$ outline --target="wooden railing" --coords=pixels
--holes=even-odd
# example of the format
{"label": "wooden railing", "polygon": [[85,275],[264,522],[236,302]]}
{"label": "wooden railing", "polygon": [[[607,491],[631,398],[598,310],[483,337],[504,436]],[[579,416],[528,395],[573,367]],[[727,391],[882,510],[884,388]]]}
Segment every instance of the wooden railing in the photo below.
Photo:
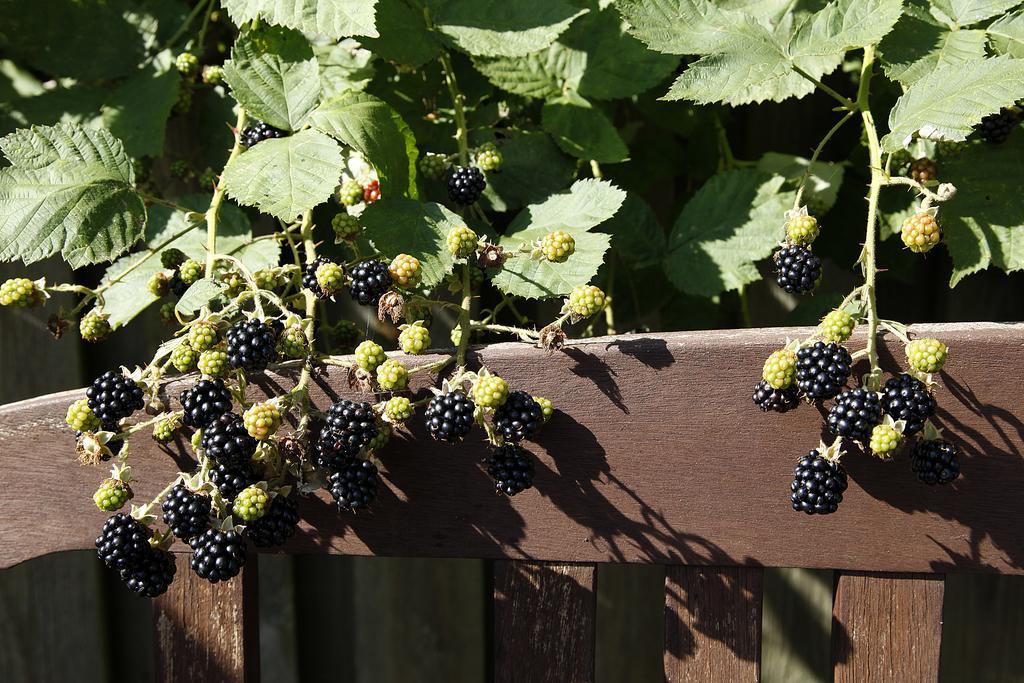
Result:
{"label": "wooden railing", "polygon": [[[535,488],[511,500],[495,494],[479,462],[486,453],[478,441],[452,447],[431,442],[416,424],[381,451],[387,485],[370,513],[341,516],[325,494],[302,500],[303,523],[285,552],[415,557],[468,557],[494,559],[494,663],[496,680],[588,681],[594,678],[595,562],[632,562],[665,565],[665,675],[668,680],[757,680],[759,671],[763,567],[836,568],[832,654],[836,681],[937,681],[944,574],[958,572],[1024,573],[1024,495],[1024,416],[1016,370],[1024,366],[1024,325],[969,324],[912,327],[914,336],[940,336],[953,350],[937,387],[938,423],[964,448],[963,476],[950,486],[930,488],[916,481],[905,454],[886,464],[855,450],[843,459],[852,481],[838,514],[820,518],[794,513],[787,502],[793,464],[822,437],[822,414],[811,405],[784,415],[762,414],[748,398],[764,357],[788,338],[804,337],[809,329],[776,329],[625,336],[581,341],[553,354],[518,344],[492,345],[471,357],[520,388],[552,399],[560,410],[529,448],[539,458]],[[90,548],[104,517],[88,498],[100,475],[74,462],[73,436],[63,423],[64,410],[81,392],[66,392],[0,407],[0,568],[54,551]],[[214,587],[190,574],[185,547],[178,545],[179,574],[170,592],[156,601],[157,672],[163,680],[256,680],[258,666],[255,609],[256,562],[249,562],[242,578]],[[147,438],[135,438],[132,446],[137,498],[145,501],[191,461],[184,441],[165,452]],[[341,370],[316,375],[313,401],[321,407],[350,390]],[[289,369],[256,381],[250,390],[276,396],[295,379]],[[898,342],[882,346],[882,366],[895,369],[903,359]],[[167,387],[173,398],[190,380]]]}

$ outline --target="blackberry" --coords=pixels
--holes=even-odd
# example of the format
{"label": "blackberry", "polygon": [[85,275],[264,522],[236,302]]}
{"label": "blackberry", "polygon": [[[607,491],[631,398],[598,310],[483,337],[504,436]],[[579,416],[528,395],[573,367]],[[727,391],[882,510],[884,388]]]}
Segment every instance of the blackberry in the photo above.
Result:
{"label": "blackberry", "polygon": [[418,170],[425,176],[433,180],[440,180],[444,175],[448,167],[448,163],[445,155],[431,152],[427,152],[418,162]]}
{"label": "blackberry", "polygon": [[191,285],[203,277],[204,265],[198,261],[193,259],[188,259],[178,267],[178,274],[183,283]]}
{"label": "blackberry", "polygon": [[382,197],[379,180],[374,179],[369,181],[363,188],[363,200],[365,204],[369,205],[379,200]]}
{"label": "blackberry", "polygon": [[376,377],[378,385],[382,391],[399,391],[403,390],[407,387],[409,378],[408,371],[404,364],[400,361],[395,359],[390,359],[385,361],[376,368]]}
{"label": "blackberry", "polygon": [[316,270],[322,265],[333,262],[325,257],[319,257],[313,261],[307,263],[303,270],[302,279],[302,286],[307,289],[313,292],[316,297],[323,299],[328,298],[329,294],[322,289],[317,281]]}
{"label": "blackberry", "polygon": [[983,117],[981,121],[975,129],[981,139],[992,144],[1000,144],[1006,141],[1011,133],[1017,126],[1020,120],[1020,114],[1013,109],[1002,109],[1000,112]]}
{"label": "blackberry", "polygon": [[228,500],[233,500],[242,490],[260,480],[248,462],[228,463],[216,463],[210,470],[209,475],[211,481],[218,489],[223,497]]}
{"label": "blackberry", "polygon": [[366,340],[357,345],[354,351],[357,366],[367,372],[374,372],[387,358],[382,346],[370,340]]}
{"label": "blackberry", "polygon": [[[205,84],[213,86],[219,85],[223,83],[225,79],[225,75],[223,67],[218,65],[205,65],[202,70],[202,79]],[[208,186],[213,184],[212,182],[210,183],[202,183]]]}
{"label": "blackberry", "polygon": [[516,442],[530,438],[540,427],[544,421],[544,415],[541,407],[527,392],[513,391],[508,394],[506,402],[495,411],[493,419],[494,426],[507,442]]}
{"label": "blackberry", "polygon": [[134,592],[145,597],[154,598],[166,592],[172,582],[176,572],[175,560],[169,552],[156,548],[149,548],[136,563],[120,571],[120,577],[127,587]]}
{"label": "blackberry", "polygon": [[777,284],[788,293],[809,293],[816,288],[821,278],[822,266],[820,258],[815,255],[806,247],[795,245],[780,249],[774,256]]}
{"label": "blackberry", "polygon": [[172,352],[170,358],[171,363],[178,371],[183,373],[188,372],[194,369],[198,354],[187,342],[183,341]]}
{"label": "blackberry", "polygon": [[163,297],[169,292],[169,280],[168,276],[161,272],[157,272],[147,281],[147,290],[156,297]]}
{"label": "blackberry", "polygon": [[287,133],[264,122],[257,120],[250,123],[241,133],[239,139],[241,144],[245,147],[251,147],[267,139],[285,137]]}
{"label": "blackberry", "polygon": [[245,532],[249,539],[256,547],[267,548],[282,545],[287,539],[293,535],[299,520],[297,505],[293,499],[279,494],[272,501],[265,514],[257,520],[247,525]]}
{"label": "blackberry", "polygon": [[526,451],[514,444],[508,444],[494,449],[493,453],[487,463],[487,472],[494,482],[497,490],[509,496],[513,496],[533,486],[534,466]]}
{"label": "blackberry", "polygon": [[403,289],[411,289],[416,287],[421,281],[423,272],[420,260],[413,256],[403,253],[395,257],[389,267],[389,272],[394,283],[399,287]]}
{"label": "blackberry", "polygon": [[335,235],[335,243],[339,243],[345,241],[353,241],[357,238],[361,231],[361,226],[357,217],[349,214],[346,212],[340,212],[332,218],[332,225]]}
{"label": "blackberry", "polygon": [[801,393],[813,399],[829,399],[835,397],[842,389],[851,374],[852,359],[846,348],[834,342],[824,343],[819,341],[808,347],[801,348],[797,351],[796,374],[797,385]]}
{"label": "blackberry", "polygon": [[832,462],[821,456],[818,450],[811,450],[808,455],[800,458],[794,471],[794,477],[791,487],[791,500],[793,509],[810,514],[829,514],[835,512],[842,500],[842,496],[848,485],[846,472],[838,462]]}
{"label": "blackberry", "polygon": [[367,507],[372,503],[376,496],[378,475],[376,466],[370,461],[356,458],[350,458],[337,470],[331,473],[328,478],[329,490],[340,510],[355,510]]}
{"label": "blackberry", "polygon": [[908,436],[918,433],[923,428],[925,421],[935,413],[937,404],[924,383],[910,375],[902,373],[886,381],[882,391],[882,402],[883,410],[895,420],[904,420],[906,424],[902,433]]}
{"label": "blackberry", "polygon": [[434,397],[429,403],[425,411],[425,419],[426,425],[432,437],[438,440],[453,443],[461,441],[471,430],[474,420],[475,404],[462,391],[455,391]]}
{"label": "blackberry", "polygon": [[112,328],[109,322],[109,315],[93,310],[88,313],[80,319],[79,324],[80,335],[84,341],[93,342],[103,341],[111,332]]}
{"label": "blackberry", "polygon": [[161,507],[163,511],[162,519],[175,537],[187,543],[210,527],[211,500],[209,496],[193,491],[183,484],[177,484],[166,496]]}
{"label": "blackberry", "polygon": [[93,496],[93,500],[98,509],[108,512],[113,512],[122,508],[127,501],[133,498],[133,492],[129,484],[119,479],[110,478],[103,481]]}
{"label": "blackberry", "polygon": [[387,264],[378,260],[369,260],[357,264],[350,273],[351,281],[349,289],[350,296],[361,305],[376,305],[382,295],[388,291],[393,284],[392,277]]}
{"label": "blackberry", "polygon": [[935,181],[937,177],[937,165],[933,160],[926,157],[914,159],[910,166],[910,174],[912,179],[922,184]]}
{"label": "blackberry", "polygon": [[920,440],[913,449],[911,459],[912,469],[921,481],[930,485],[945,485],[956,479],[960,473],[958,450],[954,444],[944,439]]}
{"label": "blackberry", "polygon": [[153,534],[151,529],[126,513],[117,513],[106,520],[95,542],[98,556],[108,568],[120,570],[128,567],[139,561],[150,548],[149,540]]}
{"label": "blackberry", "polygon": [[116,425],[117,421],[130,415],[136,410],[141,410],[144,406],[143,390],[130,378],[115,370],[106,372],[94,381],[86,391],[89,407],[97,418],[103,423]]}
{"label": "blackberry", "polygon": [[66,416],[66,422],[75,432],[89,431],[93,432],[99,430],[100,426],[100,421],[93,413],[88,404],[88,399],[79,399],[71,404],[68,408]]}
{"label": "blackberry", "polygon": [[232,395],[221,379],[201,379],[193,387],[182,392],[180,399],[184,411],[182,419],[183,424],[193,427],[204,428],[209,426],[220,417],[231,410],[232,402]]}
{"label": "blackberry", "polygon": [[263,487],[254,485],[246,488],[237,495],[232,506],[233,515],[247,523],[254,522],[263,516],[269,506],[270,495]]}
{"label": "blackberry", "polygon": [[346,179],[341,185],[338,190],[338,200],[345,206],[351,207],[359,204],[363,199],[364,191],[362,186],[357,179]]}
{"label": "blackberry", "polygon": [[152,435],[154,440],[160,443],[168,443],[173,440],[175,431],[181,426],[181,420],[180,416],[176,414],[172,415],[161,420],[154,424]]}
{"label": "blackberry", "polygon": [[574,318],[579,319],[589,318],[604,309],[608,298],[601,289],[593,285],[576,285],[570,293],[568,301],[568,309]]}
{"label": "blackberry", "polygon": [[305,335],[305,326],[301,323],[295,323],[286,328],[280,336],[278,344],[278,351],[283,357],[294,359],[304,358],[308,352],[308,341]]}
{"label": "blackberry", "polygon": [[901,227],[901,238],[907,248],[916,253],[924,253],[929,251],[942,240],[942,231],[931,212],[921,211],[905,219]]}
{"label": "blackberry", "polygon": [[200,353],[197,363],[197,368],[204,377],[215,378],[227,376],[229,368],[227,352],[220,348],[213,348]]}
{"label": "blackberry", "polygon": [[266,440],[276,432],[280,426],[282,417],[281,413],[277,406],[270,402],[254,404],[243,413],[243,422],[249,434],[254,438],[260,441]]}
{"label": "blackberry", "polygon": [[402,422],[412,417],[414,411],[410,399],[403,396],[394,396],[385,403],[383,413],[391,422]]}
{"label": "blackberry", "polygon": [[340,469],[348,459],[358,453],[358,449],[354,449],[349,445],[345,436],[328,427],[321,431],[313,445],[313,462],[319,467],[325,470],[332,471]]}
{"label": "blackberry", "polygon": [[357,403],[344,399],[335,403],[329,408],[325,419],[329,432],[326,436],[321,434],[320,442],[328,439],[335,441],[340,441],[342,445],[336,448],[352,457],[374,439],[378,434],[375,415],[371,404],[365,402]]}
{"label": "blackberry", "polygon": [[189,286],[179,275],[176,271],[175,273],[168,282],[168,289],[173,296],[180,298],[187,290]]}
{"label": "blackberry", "polygon": [[788,347],[776,351],[769,355],[763,366],[762,378],[772,389],[786,389],[794,385],[796,377],[796,353]]}
{"label": "blackberry", "polygon": [[880,424],[883,418],[881,399],[878,393],[861,388],[857,388],[844,391],[837,396],[827,418],[828,429],[834,434],[850,438],[863,444],[867,444],[876,425]]}
{"label": "blackberry", "polygon": [[914,369],[923,373],[932,373],[939,372],[944,365],[948,355],[948,349],[946,345],[937,339],[931,338],[921,338],[908,343],[905,350],[909,365]]}
{"label": "blackberry", "polygon": [[164,250],[160,254],[161,264],[163,268],[172,269],[176,269],[188,259],[187,255],[179,249],[173,247]]}
{"label": "blackberry", "polygon": [[446,237],[446,246],[448,251],[457,258],[466,258],[473,255],[477,248],[479,238],[476,232],[466,226],[461,225],[452,229]]}
{"label": "blackberry", "polygon": [[452,171],[447,183],[447,189],[450,200],[461,205],[468,205],[477,201],[486,187],[486,181],[481,170],[473,167],[457,166]]}
{"label": "blackberry", "polygon": [[404,352],[411,355],[417,355],[430,348],[431,341],[428,330],[423,321],[418,321],[412,324],[405,324],[400,327],[399,344]]}
{"label": "blackberry", "polygon": [[243,369],[250,372],[258,372],[264,370],[268,364],[277,360],[278,356],[276,348],[277,339],[282,328],[276,325],[257,320],[252,320],[237,323],[227,331],[227,352],[229,364],[233,367]]}
{"label": "blackberry", "polygon": [[812,244],[819,234],[819,227],[815,217],[808,215],[803,215],[794,217],[786,221],[785,228],[787,242],[791,245],[799,245],[806,246]]}
{"label": "blackberry", "polygon": [[195,74],[198,68],[199,61],[197,56],[189,52],[183,52],[178,54],[175,60],[175,67],[182,75],[189,76]]}
{"label": "blackberry", "polygon": [[874,427],[871,434],[868,446],[873,455],[882,459],[889,459],[902,447],[904,438],[902,433],[893,426],[889,424],[879,424]]}
{"label": "blackberry", "polygon": [[247,462],[255,452],[257,445],[257,440],[250,435],[245,425],[243,418],[234,413],[229,412],[220,416],[203,430],[202,445],[208,456],[219,463],[227,463],[234,464]]}
{"label": "blackberry", "polygon": [[849,339],[856,325],[854,318],[847,311],[838,309],[831,311],[823,317],[817,329],[818,334],[826,341],[837,342],[844,342]]}
{"label": "blackberry", "polygon": [[783,389],[776,389],[763,380],[755,386],[753,394],[753,401],[761,410],[766,412],[771,411],[784,413],[796,407],[800,401],[795,386]]}
{"label": "blackberry", "polygon": [[201,352],[214,347],[218,340],[218,333],[216,324],[207,320],[199,320],[192,324],[188,332],[187,339],[188,345],[197,352]]}
{"label": "blackberry", "polygon": [[575,252],[575,240],[570,234],[562,230],[556,230],[545,235],[540,242],[540,249],[544,257],[549,261],[559,263],[566,261]]}
{"label": "blackberry", "polygon": [[233,578],[240,572],[246,560],[247,545],[243,535],[233,530],[224,531],[217,529],[209,529],[192,541],[191,546],[193,550],[191,568],[199,576],[213,583]]}
{"label": "blackberry", "polygon": [[478,167],[484,171],[492,171],[499,172],[503,162],[503,156],[499,149],[492,143],[488,142],[481,145],[475,152],[474,159]]}
{"label": "blackberry", "polygon": [[26,278],[13,278],[5,281],[0,286],[0,306],[30,307],[42,304],[45,299],[44,293],[35,282]]}

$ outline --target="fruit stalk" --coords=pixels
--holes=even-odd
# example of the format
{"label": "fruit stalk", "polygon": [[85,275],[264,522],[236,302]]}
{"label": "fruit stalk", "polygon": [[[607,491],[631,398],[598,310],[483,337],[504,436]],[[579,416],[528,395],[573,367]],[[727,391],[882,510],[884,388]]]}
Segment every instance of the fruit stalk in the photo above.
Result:
{"label": "fruit stalk", "polygon": [[867,46],[865,50],[857,101],[868,143],[871,178],[868,197],[868,210],[864,245],[861,259],[865,281],[864,290],[868,321],[867,351],[873,377],[880,374],[877,350],[878,317],[876,295],[876,246],[878,201],[881,188],[886,182],[885,174],[882,166],[881,149],[869,102],[870,86],[875,55],[873,46]]}
{"label": "fruit stalk", "polygon": [[[219,181],[215,188],[214,194],[206,214],[207,234],[207,250],[205,272],[206,279],[212,277],[214,265],[216,261],[216,250],[217,228],[220,207],[224,198],[224,191]],[[234,133],[234,144],[230,152],[225,168],[238,156],[241,150],[241,135],[246,123],[247,115],[244,108],[239,107]]]}

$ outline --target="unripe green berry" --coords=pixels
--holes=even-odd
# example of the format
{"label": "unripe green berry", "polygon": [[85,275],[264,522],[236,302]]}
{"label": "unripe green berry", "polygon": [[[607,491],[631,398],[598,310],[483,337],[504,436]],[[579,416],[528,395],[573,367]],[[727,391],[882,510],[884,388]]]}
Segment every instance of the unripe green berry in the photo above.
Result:
{"label": "unripe green berry", "polygon": [[533,397],[534,402],[541,408],[544,422],[547,422],[552,417],[554,409],[552,401],[546,398],[540,397]]}
{"label": "unripe green berry", "polygon": [[368,372],[372,372],[387,359],[382,346],[370,340],[367,340],[360,343],[356,348],[354,353],[358,367]]}
{"label": "unripe green berry", "polygon": [[167,302],[160,306],[159,313],[161,320],[166,323],[170,323],[176,321],[175,304],[171,302]]}
{"label": "unripe green berry", "polygon": [[448,234],[446,238],[446,245],[449,253],[458,258],[465,258],[473,255],[477,248],[479,238],[476,232],[463,224],[452,229]]}
{"label": "unripe green berry", "polygon": [[430,152],[427,152],[419,161],[418,166],[419,170],[424,176],[433,180],[438,180],[443,177],[448,167],[448,163],[444,155]]}
{"label": "unripe green berry", "polygon": [[270,501],[269,493],[258,486],[252,485],[241,491],[236,497],[232,507],[233,515],[246,522],[252,522],[258,520],[265,514]]}
{"label": "unripe green berry", "polygon": [[119,510],[133,497],[133,493],[129,485],[125,482],[118,479],[109,478],[103,481],[100,486],[93,495],[93,500],[98,509],[108,512],[113,512]]}
{"label": "unripe green berry", "polygon": [[789,349],[781,349],[771,354],[766,360],[764,364],[762,377],[773,389],[784,389],[792,386],[795,381],[796,371],[796,353]]}
{"label": "unripe green berry", "polygon": [[929,251],[942,240],[942,232],[933,215],[928,212],[918,212],[904,221],[901,228],[901,239],[910,250],[916,253],[924,253]]}
{"label": "unripe green berry", "polygon": [[188,259],[179,266],[179,277],[184,283],[190,285],[199,280],[203,275],[204,269],[204,265],[193,259]]}
{"label": "unripe green berry", "polygon": [[0,305],[5,306],[28,307],[39,305],[44,301],[43,294],[35,282],[26,278],[13,278],[5,281],[0,287]]}
{"label": "unripe green berry", "polygon": [[567,260],[575,252],[575,240],[570,234],[562,230],[557,230],[548,233],[541,241],[540,249],[545,258],[550,261],[559,263]]}
{"label": "unripe green berry", "polygon": [[176,248],[170,248],[161,252],[161,263],[164,268],[175,269],[187,260],[187,256],[180,250]]}
{"label": "unripe green berry", "polygon": [[590,317],[603,310],[606,303],[606,296],[600,288],[592,285],[576,285],[570,294],[568,304],[569,311],[574,317],[582,319]]}
{"label": "unripe green berry", "polygon": [[413,409],[409,398],[402,396],[395,396],[386,402],[384,408],[384,413],[391,422],[402,422],[410,418],[413,414]]}
{"label": "unripe green berry", "polygon": [[335,345],[339,348],[348,351],[340,351],[350,353],[354,352],[355,346],[363,334],[359,326],[351,320],[339,320],[333,327],[331,331],[333,335]]}
{"label": "unripe green berry", "polygon": [[258,440],[265,440],[274,434],[280,426],[282,416],[278,408],[273,403],[257,403],[248,408],[243,414],[243,422],[249,435]]}
{"label": "unripe green berry", "polygon": [[329,261],[323,263],[317,267],[315,273],[317,284],[326,294],[331,295],[338,293],[344,288],[345,282],[345,273],[343,267],[336,263]]}
{"label": "unripe green berry", "polygon": [[808,215],[794,217],[787,221],[786,226],[786,238],[789,243],[795,245],[802,245],[804,246],[812,244],[819,234],[819,227],[815,217]]}
{"label": "unripe green berry", "polygon": [[194,349],[186,342],[184,342],[175,347],[171,354],[171,364],[180,372],[188,372],[195,368],[198,355]]}
{"label": "unripe green berry", "polygon": [[364,193],[363,188],[357,180],[353,179],[349,179],[344,181],[339,189],[338,194],[339,201],[346,206],[354,206],[362,202]]}
{"label": "unripe green berry", "polygon": [[152,436],[154,440],[160,443],[167,443],[173,440],[175,431],[181,426],[181,419],[177,414],[173,414],[155,423]]}
{"label": "unripe green berry", "polygon": [[358,218],[342,211],[332,218],[332,227],[335,233],[337,242],[354,240],[361,233],[361,228]]}
{"label": "unripe green berry", "polygon": [[482,171],[496,171],[501,168],[503,161],[503,156],[496,146],[492,143],[485,143],[478,148],[475,157],[476,164]]}
{"label": "unripe green berry", "polygon": [[205,65],[202,70],[202,76],[203,82],[209,85],[219,85],[224,82],[225,74],[223,67],[216,65]]}
{"label": "unripe green berry", "polygon": [[273,292],[280,288],[283,284],[282,279],[279,272],[273,269],[260,269],[253,274],[253,278],[256,284],[259,289]]}
{"label": "unripe green berry", "polygon": [[111,333],[112,329],[109,320],[109,316],[94,310],[82,317],[79,324],[79,328],[82,339],[89,342],[95,342],[102,341]]}
{"label": "unripe green berry", "polygon": [[197,363],[198,370],[206,377],[215,378],[220,378],[226,376],[229,370],[228,357],[225,350],[218,348],[213,348],[200,353]]}
{"label": "unripe green berry", "polygon": [[66,416],[66,422],[73,430],[93,432],[97,431],[100,427],[100,420],[95,415],[88,404],[88,400],[84,398],[71,403],[68,408]]}
{"label": "unripe green berry", "polygon": [[240,272],[236,271],[230,271],[221,275],[221,281],[225,284],[227,294],[232,297],[236,296],[243,291],[248,288],[248,284]]}
{"label": "unripe green berry", "polygon": [[218,175],[212,168],[208,167],[200,174],[199,181],[201,187],[209,189],[215,187],[218,181]]}
{"label": "unripe green berry", "polygon": [[277,350],[285,357],[295,359],[302,358],[307,355],[308,341],[305,335],[305,330],[303,324],[297,323],[287,327],[282,333],[279,338]]}
{"label": "unripe green berry", "polygon": [[192,435],[190,439],[190,443],[194,451],[198,453],[200,448],[203,434],[203,429],[197,429]]}
{"label": "unripe green berry", "polygon": [[903,440],[903,435],[892,426],[887,424],[879,424],[874,427],[872,431],[869,443],[869,447],[872,453],[878,457],[885,459],[892,457],[902,444]]}
{"label": "unripe green berry", "polygon": [[422,279],[422,266],[420,260],[408,254],[398,254],[389,267],[389,271],[396,285],[401,288],[408,289],[416,287]]}
{"label": "unripe green berry", "polygon": [[214,346],[218,340],[218,333],[216,324],[207,320],[200,320],[195,322],[190,326],[187,338],[189,345],[197,351],[204,351]]}
{"label": "unripe green berry", "polygon": [[194,174],[188,162],[184,160],[175,160],[170,166],[170,172],[177,177],[184,180],[189,180]]}
{"label": "unripe green berry", "polygon": [[367,453],[378,450],[388,443],[392,434],[392,428],[390,424],[381,420],[377,420],[378,435],[367,444],[364,449]]}
{"label": "unripe green berry", "polygon": [[947,358],[948,350],[947,346],[936,338],[923,338],[912,341],[906,346],[905,350],[909,365],[914,369],[923,373],[933,373],[938,372],[942,369]]}
{"label": "unripe green berry", "polygon": [[378,384],[383,391],[393,391],[405,389],[408,383],[408,371],[405,366],[401,361],[394,359],[389,359],[380,364],[376,370],[376,376]]}
{"label": "unripe green berry", "polygon": [[197,71],[199,62],[198,58],[193,54],[189,52],[182,52],[175,58],[175,67],[182,75],[191,76]]}
{"label": "unripe green berry", "polygon": [[819,334],[824,341],[840,343],[847,341],[851,336],[856,324],[854,319],[849,313],[844,310],[833,310],[824,316],[818,327]]}
{"label": "unripe green berry", "polygon": [[508,395],[508,383],[502,378],[495,375],[487,375],[478,378],[474,383],[472,388],[473,398],[477,405],[486,408],[496,408],[504,404]]}
{"label": "unripe green berry", "polygon": [[402,325],[399,337],[399,343],[402,350],[406,353],[412,355],[416,355],[421,353],[430,347],[431,341],[429,334],[429,330],[424,326],[423,321],[419,321],[410,325]]}
{"label": "unripe green berry", "polygon": [[147,288],[150,293],[158,297],[164,297],[169,291],[169,279],[163,272],[157,272],[147,281]]}

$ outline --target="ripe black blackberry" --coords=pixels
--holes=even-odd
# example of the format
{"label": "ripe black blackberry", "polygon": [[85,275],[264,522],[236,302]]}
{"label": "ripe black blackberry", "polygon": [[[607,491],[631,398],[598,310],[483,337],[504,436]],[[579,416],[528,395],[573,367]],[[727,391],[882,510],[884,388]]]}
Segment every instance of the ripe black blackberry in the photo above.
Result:
{"label": "ripe black blackberry", "polygon": [[842,500],[842,496],[848,485],[846,472],[838,462],[832,462],[822,457],[818,450],[811,450],[808,455],[800,458],[794,471],[794,479],[791,485],[791,500],[793,509],[810,514],[829,514],[835,512]]}
{"label": "ripe black blackberry", "polygon": [[372,503],[376,496],[377,488],[377,468],[371,461],[354,458],[349,458],[341,468],[329,474],[328,481],[330,493],[341,510],[355,510],[367,507]]}
{"label": "ripe black blackberry", "polygon": [[455,166],[452,171],[447,182],[447,189],[450,200],[461,205],[468,205],[477,201],[486,187],[486,181],[483,173],[479,168],[464,166]]}
{"label": "ripe black blackberry", "polygon": [[347,460],[355,455],[358,451],[352,451],[345,436],[337,433],[329,427],[325,427],[318,436],[313,446],[313,462],[319,467],[331,471],[336,470],[343,466]]}
{"label": "ripe black blackberry", "polygon": [[774,256],[775,269],[777,274],[776,282],[785,292],[802,294],[812,292],[817,286],[821,278],[822,266],[820,258],[804,246],[790,246],[780,249]]}
{"label": "ripe black blackberry", "polygon": [[379,432],[376,422],[376,416],[370,403],[365,402],[359,403],[343,399],[333,404],[328,410],[325,419],[326,424],[331,432],[330,438],[340,438],[344,440],[346,449],[350,455],[354,455],[373,440]]}
{"label": "ripe black blackberry", "polygon": [[177,484],[167,495],[161,506],[163,511],[162,519],[175,537],[183,541],[187,542],[204,532],[210,525],[211,501],[210,497],[191,490],[183,484]]}
{"label": "ripe black blackberry", "polygon": [[867,444],[870,439],[871,433],[874,427],[882,422],[883,414],[880,395],[876,392],[869,391],[863,388],[857,388],[844,391],[837,396],[827,418],[827,424],[830,431],[834,434],[850,438],[863,444]]}
{"label": "ripe black blackberry", "polygon": [[108,568],[119,570],[125,569],[140,560],[150,547],[149,540],[152,536],[152,530],[126,513],[117,513],[106,520],[95,542],[98,556]]}
{"label": "ripe black blackberry", "polygon": [[509,393],[505,403],[495,411],[493,420],[495,429],[503,436],[506,441],[515,442],[530,438],[540,427],[544,421],[543,411],[531,395],[522,391],[514,391]]}
{"label": "ripe black blackberry", "polygon": [[191,427],[204,428],[210,425],[222,415],[230,411],[232,403],[232,396],[222,379],[202,379],[191,388],[183,391],[180,398],[184,412],[182,418],[184,424]]}
{"label": "ripe black blackberry", "polygon": [[460,391],[454,391],[449,393],[434,397],[429,403],[425,411],[425,423],[432,437],[438,440],[453,443],[461,441],[472,429],[475,403]]}
{"label": "ripe black blackberry", "polygon": [[331,262],[330,259],[321,256],[311,262],[307,263],[303,270],[301,282],[303,287],[312,291],[317,298],[325,299],[329,297],[328,293],[321,288],[317,280],[316,273],[317,268],[321,265]]}
{"label": "ripe black blackberry", "polygon": [[784,413],[796,407],[800,401],[796,387],[791,387],[784,389],[776,389],[770,386],[766,381],[762,380],[755,387],[753,395],[753,401],[761,410],[766,412],[771,411]]}
{"label": "ripe black blackberry", "polygon": [[209,475],[211,481],[218,489],[223,497],[229,501],[233,500],[241,491],[253,484],[257,483],[259,479],[252,466],[246,462],[238,463],[217,463],[210,468]]}
{"label": "ripe black blackberry", "polygon": [[906,424],[902,433],[909,436],[920,432],[926,420],[935,414],[937,404],[924,383],[908,374],[902,373],[887,380],[882,391],[882,409],[895,420],[904,420]]}
{"label": "ripe black blackberry", "polygon": [[534,475],[534,465],[527,451],[514,444],[508,444],[495,448],[487,463],[487,472],[494,482],[497,490],[509,496],[513,496],[524,490],[532,487]]}
{"label": "ripe black blackberry", "polygon": [[247,463],[256,450],[258,441],[248,433],[242,417],[234,413],[225,413],[204,429],[201,443],[207,455],[216,462],[230,464]]}
{"label": "ripe black blackberry", "polygon": [[153,598],[165,593],[173,580],[176,570],[174,558],[169,552],[151,547],[142,556],[138,561],[120,572],[120,576],[130,590],[145,597]]}
{"label": "ripe black blackberry", "polygon": [[250,372],[258,372],[264,370],[268,364],[277,360],[278,354],[276,348],[277,340],[282,328],[278,325],[257,320],[251,320],[236,323],[226,333],[228,362],[233,368],[240,368]]}
{"label": "ripe black blackberry", "polygon": [[255,546],[265,548],[280,546],[293,535],[299,520],[297,505],[293,499],[279,494],[272,501],[265,514],[254,522],[246,526],[246,534]]}
{"label": "ripe black blackberry", "polygon": [[130,415],[136,410],[144,408],[144,399],[143,390],[131,379],[118,370],[112,370],[106,372],[94,381],[86,391],[89,408],[101,422],[115,427],[110,431],[117,431],[116,426],[117,421]]}
{"label": "ripe black blackberry", "polygon": [[176,270],[175,272],[168,282],[168,289],[175,298],[179,298],[186,292],[189,287],[189,285],[182,280],[178,272]]}
{"label": "ripe black blackberry", "polygon": [[248,148],[253,146],[267,139],[285,137],[287,133],[268,124],[262,121],[256,120],[248,125],[242,132],[240,136],[240,141],[242,145]]}
{"label": "ripe black blackberry", "polygon": [[247,544],[242,534],[233,530],[209,529],[191,542],[193,553],[190,565],[193,571],[202,578],[214,583],[232,578],[238,574],[245,563]]}
{"label": "ripe black blackberry", "polygon": [[353,267],[350,273],[351,283],[349,287],[350,296],[361,305],[376,305],[381,297],[389,290],[393,283],[392,277],[386,263],[378,260],[368,260],[360,263]]}
{"label": "ripe black blackberry", "polygon": [[975,129],[982,140],[992,144],[1000,144],[1006,141],[1011,133],[1018,125],[1020,121],[1020,114],[1012,109],[1002,109],[1000,112],[984,117]]}
{"label": "ripe black blackberry", "polygon": [[842,389],[851,374],[852,358],[845,347],[834,342],[825,343],[817,340],[813,345],[801,348],[797,351],[796,376],[797,386],[800,392],[812,399],[827,399],[835,397]]}
{"label": "ripe black blackberry", "polygon": [[931,485],[945,485],[955,480],[960,474],[958,450],[954,444],[944,439],[921,440],[914,447],[911,458],[912,468],[922,482]]}

